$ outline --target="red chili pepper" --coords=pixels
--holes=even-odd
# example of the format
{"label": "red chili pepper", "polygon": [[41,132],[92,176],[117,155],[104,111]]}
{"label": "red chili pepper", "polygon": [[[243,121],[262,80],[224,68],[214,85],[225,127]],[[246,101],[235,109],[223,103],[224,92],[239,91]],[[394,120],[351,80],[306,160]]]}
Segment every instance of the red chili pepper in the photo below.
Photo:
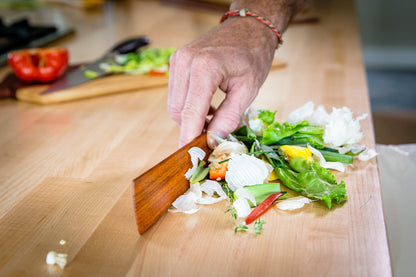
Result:
{"label": "red chili pepper", "polygon": [[253,222],[265,212],[268,210],[268,209],[273,203],[275,201],[280,197],[284,195],[284,193],[280,192],[275,192],[277,193],[273,193],[269,196],[261,203],[255,208],[252,210],[250,214],[246,217],[245,222],[247,225]]}
{"label": "red chili pepper", "polygon": [[64,48],[36,48],[34,49],[28,49],[13,51],[8,54],[8,61],[15,74],[23,81],[32,81],[49,82],[54,80],[61,76],[67,68],[68,64],[68,51]]}

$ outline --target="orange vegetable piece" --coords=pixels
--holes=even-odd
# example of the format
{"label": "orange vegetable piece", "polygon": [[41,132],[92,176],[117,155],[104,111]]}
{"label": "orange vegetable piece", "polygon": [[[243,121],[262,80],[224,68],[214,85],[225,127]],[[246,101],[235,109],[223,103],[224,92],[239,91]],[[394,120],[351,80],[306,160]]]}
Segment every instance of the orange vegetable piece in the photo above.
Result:
{"label": "orange vegetable piece", "polygon": [[220,164],[219,164],[221,167],[217,169],[210,169],[209,174],[209,178],[212,180],[221,180],[225,179],[225,175],[228,169],[228,161],[227,161]]}

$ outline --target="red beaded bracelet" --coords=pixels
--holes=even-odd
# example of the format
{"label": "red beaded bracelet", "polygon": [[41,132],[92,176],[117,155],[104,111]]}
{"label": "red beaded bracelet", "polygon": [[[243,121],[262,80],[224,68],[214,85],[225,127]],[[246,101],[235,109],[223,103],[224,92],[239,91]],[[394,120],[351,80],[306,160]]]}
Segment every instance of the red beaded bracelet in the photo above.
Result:
{"label": "red beaded bracelet", "polygon": [[243,9],[239,10],[229,11],[224,14],[220,20],[220,24],[221,23],[231,16],[239,16],[243,17],[248,16],[252,17],[258,20],[264,24],[268,27],[274,32],[277,37],[278,41],[277,47],[283,43],[282,37],[280,32],[279,31],[269,20],[254,13],[249,11],[248,9]]}

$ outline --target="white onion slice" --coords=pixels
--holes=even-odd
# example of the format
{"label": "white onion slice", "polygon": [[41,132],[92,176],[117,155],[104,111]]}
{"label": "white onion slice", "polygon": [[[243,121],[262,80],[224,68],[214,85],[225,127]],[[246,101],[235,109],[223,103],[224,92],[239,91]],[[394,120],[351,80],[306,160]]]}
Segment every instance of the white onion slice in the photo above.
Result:
{"label": "white onion slice", "polygon": [[[295,123],[307,120],[312,125],[319,125],[324,127],[325,131],[323,137],[325,144],[333,148],[354,144],[361,140],[363,135],[361,130],[360,121],[367,117],[366,113],[354,119],[353,118],[351,110],[347,107],[343,107],[339,109],[333,108],[329,115],[321,104],[315,111],[313,102],[307,102],[306,104],[292,112],[289,116],[287,121],[290,123]],[[343,153],[341,149],[339,153]]]}
{"label": "white onion slice", "polygon": [[[179,212],[190,214],[196,213],[200,208],[195,204],[205,204],[203,205],[213,204],[221,201],[228,198],[218,182],[211,180],[206,180],[202,185],[199,183],[190,184],[190,188],[182,195],[177,198],[172,204],[175,209],[170,209],[169,211],[174,213]],[[218,193],[219,197],[214,197],[214,193]]]}
{"label": "white onion slice", "polygon": [[302,196],[298,196],[296,197],[290,198],[283,200],[279,201],[276,205],[276,207],[282,210],[293,210],[301,208],[306,204],[312,202],[310,199]]}
{"label": "white onion slice", "polygon": [[235,208],[237,215],[239,218],[243,218],[247,217],[250,213],[251,212],[251,208],[249,204],[247,199],[243,198],[237,198],[233,203],[233,207]]}
{"label": "white onion slice", "polygon": [[244,188],[238,188],[235,192],[234,194],[237,199],[240,198],[244,198],[248,200],[255,206],[257,206],[257,204],[255,198],[251,192],[248,189]]}
{"label": "white onion slice", "polygon": [[[351,144],[349,151],[350,151],[354,154],[356,154],[365,150],[366,148],[365,146],[361,145],[353,144],[352,146]],[[347,150],[345,153],[348,152]]]}
{"label": "white onion slice", "polygon": [[248,125],[251,130],[258,136],[261,136],[263,131],[266,127],[266,126],[262,120],[258,118],[248,120]]}
{"label": "white onion slice", "polygon": [[343,163],[337,162],[327,162],[320,151],[309,145],[308,144],[308,149],[312,152],[313,156],[313,159],[317,162],[324,168],[328,169],[332,169],[342,172],[346,171],[345,170],[345,166]]}
{"label": "white onion slice", "polygon": [[323,137],[325,143],[331,146],[340,146],[348,144],[352,144],[356,143],[362,139],[363,135],[359,121],[365,118],[368,115],[363,115],[354,120],[351,111],[348,107],[344,107],[339,109],[333,108],[332,112],[328,118],[328,123],[325,127],[325,131]]}
{"label": "white onion slice", "polygon": [[367,149],[358,155],[358,159],[362,161],[367,161],[377,156],[379,154],[373,149]]}
{"label": "white onion slice", "polygon": [[[201,196],[203,197],[196,199],[196,203],[205,205],[212,204],[219,202],[225,199],[227,199],[227,196],[218,182],[211,180],[206,180],[201,186],[201,191],[205,193],[207,195]],[[215,192],[219,197],[213,197]]]}
{"label": "white onion slice", "polygon": [[249,120],[253,119],[259,115],[259,111],[254,105],[250,105],[245,111],[242,117],[241,118],[239,126],[249,125]]}
{"label": "white onion slice", "polygon": [[225,175],[225,179],[230,189],[234,191],[242,187],[249,185],[261,184],[268,180],[269,172],[268,168],[263,161],[253,156],[244,154],[242,155],[235,154],[231,154],[230,159],[228,163],[228,169]]}
{"label": "white onion slice", "polygon": [[188,193],[190,194],[185,194],[178,197],[171,205],[177,209],[170,209],[169,211],[174,213],[178,212],[182,212],[187,214],[191,214],[196,213],[199,209],[199,208],[196,204],[196,196],[192,193]]}
{"label": "white onion slice", "polygon": [[197,147],[193,147],[189,149],[188,152],[191,158],[192,166],[185,174],[186,179],[188,179],[189,180],[195,171],[198,166],[199,160],[203,160],[206,154],[201,148]]}
{"label": "white onion slice", "polygon": [[210,155],[208,159],[209,162],[218,162],[228,158],[231,154],[231,153],[240,154],[244,154],[248,152],[247,148],[243,143],[239,142],[228,141],[224,141],[217,146]]}

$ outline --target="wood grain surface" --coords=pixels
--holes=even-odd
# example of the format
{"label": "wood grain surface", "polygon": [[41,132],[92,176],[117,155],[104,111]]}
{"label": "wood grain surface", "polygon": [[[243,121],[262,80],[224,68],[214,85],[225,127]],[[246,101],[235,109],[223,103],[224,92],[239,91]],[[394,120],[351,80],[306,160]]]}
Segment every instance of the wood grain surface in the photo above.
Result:
{"label": "wood grain surface", "polygon": [[[166,112],[167,88],[161,87],[61,104],[43,106],[7,99],[0,102],[0,276],[392,276],[380,188],[377,159],[355,164],[338,177],[346,182],[348,201],[330,211],[317,201],[289,213],[272,208],[263,218],[267,222],[261,235],[233,233],[234,224],[230,215],[223,212],[229,207],[225,201],[201,208],[198,213],[191,215],[167,213],[143,235],[139,235],[136,225],[131,187],[132,180],[178,149],[179,129]],[[308,9],[320,18],[316,23],[291,26],[284,36],[285,43],[277,52],[277,57],[286,62],[286,67],[270,73],[255,101],[256,107],[278,110],[277,119],[283,122],[292,110],[311,100],[328,108],[349,106],[356,117],[367,112],[370,117],[360,122],[365,135],[362,143],[371,148],[375,146],[373,128],[358,29],[352,0],[323,0],[312,3]],[[166,6],[156,1],[108,1],[102,9],[87,11],[59,5],[49,5],[36,10],[0,11],[5,20],[26,14],[34,23],[55,22],[76,27],[76,35],[55,44],[69,48],[72,63],[80,63],[97,58],[115,42],[134,35],[150,35],[154,47],[182,46],[216,26],[221,14],[213,11],[194,10],[172,5]],[[45,264],[46,254],[51,250],[68,254],[68,265],[63,269]],[[218,105],[224,96],[220,91],[215,95],[214,105]],[[0,78],[9,74],[8,68],[1,68]],[[62,238],[67,244],[60,245]]]}

